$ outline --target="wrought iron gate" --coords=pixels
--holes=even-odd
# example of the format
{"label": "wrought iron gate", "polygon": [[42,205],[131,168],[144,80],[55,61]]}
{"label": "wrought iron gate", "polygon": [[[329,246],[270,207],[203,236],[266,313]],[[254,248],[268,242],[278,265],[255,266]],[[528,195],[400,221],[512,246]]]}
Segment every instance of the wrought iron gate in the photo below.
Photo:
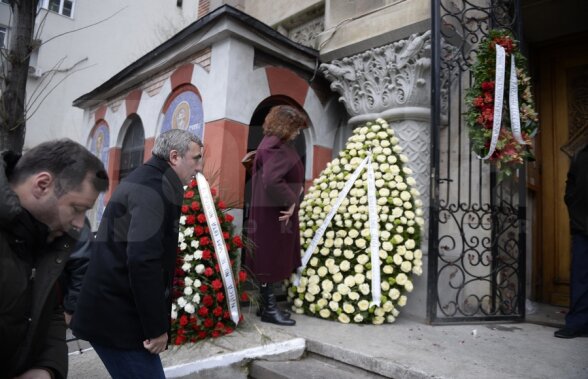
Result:
{"label": "wrought iron gate", "polygon": [[526,185],[525,170],[520,170],[513,179],[497,180],[498,174],[495,167],[483,162],[471,151],[466,124],[463,117],[465,92],[472,82],[471,67],[476,60],[477,46],[492,28],[508,28],[521,41],[519,0],[432,0],[432,149],[431,209],[429,242],[428,303],[427,316],[430,323],[471,322],[507,320],[523,320],[525,313],[525,219]]}

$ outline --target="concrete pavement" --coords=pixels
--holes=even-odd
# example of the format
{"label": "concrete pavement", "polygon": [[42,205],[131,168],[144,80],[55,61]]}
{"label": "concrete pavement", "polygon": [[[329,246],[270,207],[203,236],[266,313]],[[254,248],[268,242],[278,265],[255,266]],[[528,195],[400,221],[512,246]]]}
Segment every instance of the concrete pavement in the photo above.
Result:
{"label": "concrete pavement", "polygon": [[[305,373],[303,352],[357,367],[374,374],[397,379],[412,378],[503,378],[588,379],[588,337],[569,340],[553,338],[554,327],[526,323],[429,326],[401,316],[395,324],[375,326],[365,325],[347,325],[306,316],[292,315],[298,324],[294,327],[282,327],[262,322],[245,308],[245,322],[234,334],[204,343],[172,349],[162,355],[167,377],[230,378],[247,378],[250,362],[268,359],[276,361],[297,360],[292,366],[301,368],[292,377],[329,377]],[[109,377],[92,350],[70,356],[70,378],[104,378]]]}

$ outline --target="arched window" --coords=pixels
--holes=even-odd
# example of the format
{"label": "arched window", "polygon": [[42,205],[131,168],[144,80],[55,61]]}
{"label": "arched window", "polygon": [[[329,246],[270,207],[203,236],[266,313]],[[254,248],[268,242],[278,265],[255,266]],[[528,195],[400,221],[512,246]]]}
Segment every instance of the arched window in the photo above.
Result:
{"label": "arched window", "polygon": [[143,126],[139,117],[133,117],[125,135],[122,146],[120,165],[120,181],[124,178],[132,171],[143,163],[144,155],[144,142],[145,142]]}

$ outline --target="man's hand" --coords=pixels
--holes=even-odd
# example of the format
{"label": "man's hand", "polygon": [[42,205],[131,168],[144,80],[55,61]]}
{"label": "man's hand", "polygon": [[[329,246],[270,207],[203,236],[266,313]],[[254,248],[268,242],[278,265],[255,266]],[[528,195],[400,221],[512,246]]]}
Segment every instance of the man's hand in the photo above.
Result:
{"label": "man's hand", "polygon": [[31,369],[19,376],[14,378],[15,379],[51,379],[52,375],[46,369],[42,369],[34,368],[36,369]]}
{"label": "man's hand", "polygon": [[296,203],[293,203],[287,211],[281,211],[279,212],[283,215],[279,216],[279,220],[280,222],[285,221],[285,226],[288,224],[289,220],[292,215],[293,214]]}
{"label": "man's hand", "polygon": [[150,353],[154,354],[158,354],[162,352],[166,349],[168,339],[168,335],[169,334],[165,333],[158,337],[150,339],[143,341],[144,348],[148,350]]}

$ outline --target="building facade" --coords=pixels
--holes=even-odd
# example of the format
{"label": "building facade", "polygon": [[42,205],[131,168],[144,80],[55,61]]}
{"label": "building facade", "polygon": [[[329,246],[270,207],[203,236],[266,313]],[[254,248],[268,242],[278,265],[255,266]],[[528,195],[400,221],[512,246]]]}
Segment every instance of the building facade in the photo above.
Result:
{"label": "building facade", "polygon": [[[425,274],[417,280],[405,313],[430,322],[462,322],[470,320],[524,320],[526,298],[551,304],[567,305],[569,274],[569,233],[567,215],[562,199],[569,158],[561,148],[570,144],[585,130],[588,61],[586,45],[587,28],[581,17],[587,6],[582,0],[506,0],[502,1],[390,0],[348,1],[326,0],[277,1],[245,0],[179,1],[165,7],[148,0],[141,11],[130,1],[126,8],[113,4],[77,1],[71,10],[87,23],[120,12],[95,27],[71,34],[67,45],[77,47],[67,61],[71,78],[31,119],[26,139],[30,145],[53,136],[73,133],[107,163],[114,188],[123,176],[147,158],[156,135],[171,127],[190,128],[204,139],[207,174],[234,211],[238,228],[247,217],[248,179],[239,161],[246,152],[255,148],[261,137],[260,126],[271,105],[290,104],[300,108],[311,121],[296,145],[304,160],[309,184],[342,147],[354,126],[379,117],[385,118],[398,135],[410,161],[426,210],[426,232],[422,247],[429,264]],[[496,170],[476,158],[471,152],[463,118],[465,90],[472,84],[471,69],[480,40],[493,28],[505,26],[521,41],[521,49],[528,57],[541,123],[535,142],[537,161],[529,165],[507,186],[496,181]],[[92,215],[97,223],[108,193]],[[141,32],[132,32],[130,25],[140,19]],[[114,23],[124,13],[128,23]],[[49,58],[40,53],[38,67]],[[88,53],[76,46],[91,46]],[[61,14],[58,22],[71,21]],[[55,51],[53,61],[64,54]],[[83,78],[76,87],[75,77]]]}

